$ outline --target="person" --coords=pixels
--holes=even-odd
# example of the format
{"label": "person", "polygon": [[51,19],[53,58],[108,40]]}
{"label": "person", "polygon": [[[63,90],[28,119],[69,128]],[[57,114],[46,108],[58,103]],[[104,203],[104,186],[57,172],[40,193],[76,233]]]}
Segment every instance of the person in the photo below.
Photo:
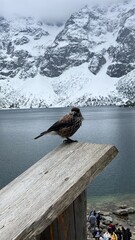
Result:
{"label": "person", "polygon": [[102,232],[101,233],[99,239],[100,240],[105,240],[103,235],[105,234]]}
{"label": "person", "polygon": [[111,239],[111,235],[107,229],[106,229],[103,235],[103,239],[106,240],[110,240]]}
{"label": "person", "polygon": [[100,211],[98,211],[96,215],[96,220],[98,229],[100,226],[100,220],[102,219],[100,213]]}
{"label": "person", "polygon": [[115,232],[111,231],[110,235],[111,233],[111,240],[118,240],[118,238]]}
{"label": "person", "polygon": [[126,240],[130,240],[132,235],[130,229],[128,227],[126,230]]}
{"label": "person", "polygon": [[116,231],[116,227],[115,224],[110,223],[108,227],[113,231],[111,232],[115,232]]}
{"label": "person", "polygon": [[126,230],[122,225],[122,239],[125,240],[126,240]]}
{"label": "person", "polygon": [[96,228],[95,233],[95,239],[98,240],[99,240],[99,239],[101,235],[101,230],[98,228]]}
{"label": "person", "polygon": [[93,228],[95,229],[96,223],[96,216],[92,213],[90,213],[88,221],[89,221],[90,225],[90,229]]}
{"label": "person", "polygon": [[120,228],[118,228],[118,230],[117,228],[115,232],[118,238],[118,240],[122,240],[122,232]]}
{"label": "person", "polygon": [[91,210],[89,214],[89,216],[92,215],[96,216],[96,211],[95,210]]}

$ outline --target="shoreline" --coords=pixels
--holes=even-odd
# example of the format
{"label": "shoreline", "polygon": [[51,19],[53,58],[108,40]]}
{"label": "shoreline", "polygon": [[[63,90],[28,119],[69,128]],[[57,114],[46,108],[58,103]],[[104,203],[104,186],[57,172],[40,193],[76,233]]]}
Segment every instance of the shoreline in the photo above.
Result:
{"label": "shoreline", "polygon": [[92,197],[88,196],[87,199],[87,236],[88,234],[87,240],[92,239],[94,239],[90,233],[88,229],[88,225],[89,225],[88,221],[88,217],[89,213],[91,210],[100,211],[101,213],[102,214],[109,215],[107,216],[112,218],[113,225],[114,224],[116,224],[117,227],[121,227],[122,226],[125,228],[130,228],[132,235],[131,239],[135,239],[135,213],[131,213],[126,215],[121,216],[114,214],[115,211],[122,208],[134,208],[135,210],[135,194],[124,194],[117,196],[118,195],[102,196],[94,196]]}
{"label": "shoreline", "polygon": [[99,196],[97,195],[93,196],[89,196],[91,195],[87,193],[87,205],[91,207],[93,207],[97,206],[101,207],[105,205],[105,207],[109,207],[111,206],[113,208],[117,206],[118,204],[122,205],[125,204],[130,205],[128,204],[133,205],[134,208],[135,206],[135,193],[127,194],[119,194],[103,195]]}

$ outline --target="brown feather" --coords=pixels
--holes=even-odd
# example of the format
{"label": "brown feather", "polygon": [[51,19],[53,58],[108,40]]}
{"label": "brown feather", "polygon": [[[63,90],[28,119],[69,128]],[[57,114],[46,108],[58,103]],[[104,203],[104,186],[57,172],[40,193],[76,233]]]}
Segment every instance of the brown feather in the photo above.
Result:
{"label": "brown feather", "polygon": [[68,138],[70,137],[78,130],[82,123],[83,118],[79,108],[72,108],[70,113],[64,116],[58,121],[56,122],[47,130],[41,133],[36,137],[33,139],[37,139],[48,133],[55,132],[60,136],[63,137]]}

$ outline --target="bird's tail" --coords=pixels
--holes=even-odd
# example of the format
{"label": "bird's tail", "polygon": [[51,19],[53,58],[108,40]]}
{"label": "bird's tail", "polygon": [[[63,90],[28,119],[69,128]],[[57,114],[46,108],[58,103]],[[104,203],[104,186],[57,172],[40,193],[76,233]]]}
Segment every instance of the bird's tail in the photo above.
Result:
{"label": "bird's tail", "polygon": [[47,131],[45,131],[41,133],[40,132],[40,136],[39,134],[38,136],[34,138],[35,140],[39,138],[48,133],[49,133],[48,129]]}

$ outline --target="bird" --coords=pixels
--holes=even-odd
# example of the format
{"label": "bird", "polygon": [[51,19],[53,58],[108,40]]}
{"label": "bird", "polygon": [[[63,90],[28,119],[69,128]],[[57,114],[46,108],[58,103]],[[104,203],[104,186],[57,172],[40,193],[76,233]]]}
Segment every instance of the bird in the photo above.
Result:
{"label": "bird", "polygon": [[79,129],[82,124],[83,119],[84,119],[79,108],[77,107],[73,107],[69,113],[64,116],[59,120],[55,122],[52,126],[45,131],[40,133],[37,137],[33,138],[36,139],[37,139],[49,133],[58,135],[63,138],[65,138],[67,139],[63,141],[66,143],[78,142],[76,141],[78,140],[72,140],[70,137]]}

